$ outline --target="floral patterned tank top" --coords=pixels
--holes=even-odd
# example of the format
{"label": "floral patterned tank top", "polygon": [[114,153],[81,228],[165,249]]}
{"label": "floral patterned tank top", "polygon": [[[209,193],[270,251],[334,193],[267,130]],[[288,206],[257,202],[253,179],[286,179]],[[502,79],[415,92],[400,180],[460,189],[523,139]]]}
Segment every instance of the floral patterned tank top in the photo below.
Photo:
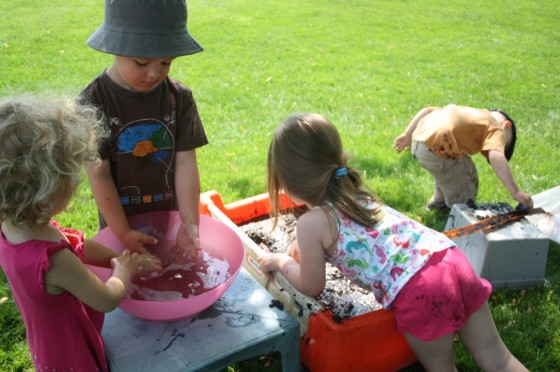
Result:
{"label": "floral patterned tank top", "polygon": [[385,205],[382,206],[383,218],[374,228],[366,227],[351,220],[331,205],[330,207],[336,216],[339,233],[336,250],[332,257],[326,259],[338,268],[344,276],[359,286],[372,291],[376,299],[386,310],[389,306],[403,287],[425,264],[433,253],[455,246],[454,242],[444,235],[421,224],[393,209]]}

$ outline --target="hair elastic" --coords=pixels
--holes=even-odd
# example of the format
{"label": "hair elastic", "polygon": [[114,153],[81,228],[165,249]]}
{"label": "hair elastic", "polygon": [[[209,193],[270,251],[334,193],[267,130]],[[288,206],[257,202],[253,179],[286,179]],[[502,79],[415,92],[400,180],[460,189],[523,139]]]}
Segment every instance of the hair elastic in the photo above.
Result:
{"label": "hair elastic", "polygon": [[343,176],[348,174],[348,172],[347,168],[343,167],[342,167],[335,170],[334,175],[334,176],[338,177]]}

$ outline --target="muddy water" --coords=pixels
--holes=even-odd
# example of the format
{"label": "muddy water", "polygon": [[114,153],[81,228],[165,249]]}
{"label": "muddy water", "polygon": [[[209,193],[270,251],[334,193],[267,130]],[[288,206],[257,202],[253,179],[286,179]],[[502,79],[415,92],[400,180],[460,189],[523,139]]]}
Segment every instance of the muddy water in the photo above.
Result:
{"label": "muddy water", "polygon": [[229,272],[229,264],[227,260],[212,256],[204,250],[194,259],[186,260],[182,263],[172,263],[166,266],[160,274],[149,277],[137,277],[132,280],[129,295],[130,298],[138,300],[155,301],[167,301],[183,299],[203,294],[223,283],[232,275]]}

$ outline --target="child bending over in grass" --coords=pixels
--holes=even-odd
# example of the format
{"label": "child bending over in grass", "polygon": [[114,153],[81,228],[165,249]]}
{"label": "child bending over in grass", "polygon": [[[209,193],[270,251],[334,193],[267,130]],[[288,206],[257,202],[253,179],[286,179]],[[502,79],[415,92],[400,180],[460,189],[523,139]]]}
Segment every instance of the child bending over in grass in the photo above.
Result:
{"label": "child bending over in grass", "polygon": [[454,334],[457,332],[480,366],[487,371],[526,371],[525,367],[512,355],[499,336],[487,302],[491,289],[490,282],[476,276],[472,267],[459,248],[444,235],[426,227],[380,202],[364,184],[359,172],[348,165],[339,134],[334,126],[322,116],[315,114],[293,115],[276,129],[268,154],[268,185],[272,212],[278,218],[280,191],[286,192],[293,201],[304,204],[310,209],[298,219],[296,240],[287,254],[267,253],[259,260],[263,272],[280,271],[296,289],[309,296],[317,296],[325,287],[325,263],[329,261],[354,283],[372,291],[379,303],[385,308],[394,310],[398,332],[402,332],[421,363],[429,371],[454,371]]}
{"label": "child bending over in grass", "polygon": [[[132,275],[147,273],[161,269],[159,260],[153,256],[132,254],[128,250],[120,255],[110,249],[84,237],[80,231],[61,227],[51,218],[64,210],[80,182],[83,164],[97,164],[98,119],[93,109],[62,101],[50,101],[27,97],[20,97],[0,102],[0,218],[1,226],[0,247],[0,264],[10,284],[16,304],[22,316],[33,363],[37,371],[108,371],[101,334],[104,313],[113,310],[125,296]],[[86,267],[85,263],[93,265],[113,268],[112,276],[104,283]]]}

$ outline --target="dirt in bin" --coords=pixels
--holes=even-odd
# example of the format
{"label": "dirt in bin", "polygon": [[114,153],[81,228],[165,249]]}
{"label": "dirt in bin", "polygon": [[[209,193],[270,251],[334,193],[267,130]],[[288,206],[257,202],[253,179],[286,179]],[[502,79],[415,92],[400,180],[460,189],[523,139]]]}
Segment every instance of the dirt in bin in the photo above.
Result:
{"label": "dirt in bin", "polygon": [[[381,306],[375,299],[372,293],[353,284],[340,273],[338,269],[329,263],[327,263],[326,272],[326,286],[322,293],[316,297],[317,301],[326,309],[332,312],[335,320],[347,319],[373,311],[381,308]],[[253,221],[240,226],[244,233],[262,248],[274,252],[285,252],[291,243],[295,239],[296,219],[296,215],[291,213],[280,216],[276,229],[272,231],[273,219],[264,219],[257,221]]]}

